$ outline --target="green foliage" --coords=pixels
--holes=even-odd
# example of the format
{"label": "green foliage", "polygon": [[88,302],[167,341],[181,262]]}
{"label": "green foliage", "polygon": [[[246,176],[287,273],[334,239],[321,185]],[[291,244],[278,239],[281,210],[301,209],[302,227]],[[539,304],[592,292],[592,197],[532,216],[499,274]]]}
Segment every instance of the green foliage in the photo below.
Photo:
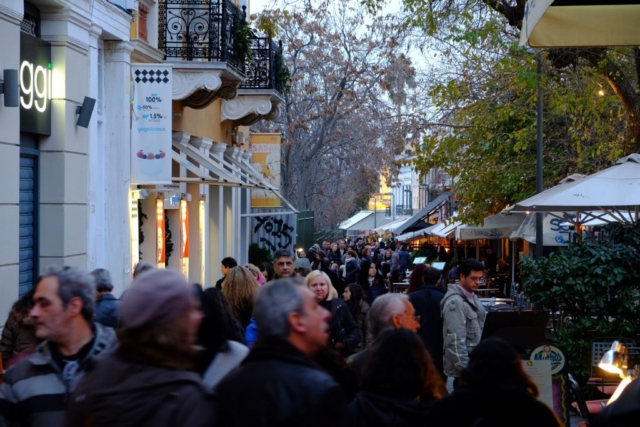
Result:
{"label": "green foliage", "polygon": [[256,242],[249,245],[249,251],[248,255],[249,263],[256,265],[260,263],[265,262],[271,265],[273,262],[273,257],[270,250],[259,246]]}
{"label": "green foliage", "polygon": [[633,228],[616,226],[614,242],[601,242],[589,239],[579,241],[566,249],[555,252],[548,257],[535,260],[527,257],[519,263],[522,273],[525,294],[533,301],[541,302],[544,307],[553,311],[562,310],[565,321],[564,327],[557,332],[556,340],[568,351],[570,371],[583,379],[589,375],[591,366],[591,342],[596,337],[615,336],[636,338],[640,336],[640,309],[637,304],[640,279],[640,271],[637,267],[640,245],[640,225]]}
{"label": "green foliage", "polygon": [[234,16],[234,25],[233,50],[235,55],[241,64],[246,64],[253,59],[253,52],[251,48],[251,39],[252,33],[243,13],[240,13]]}

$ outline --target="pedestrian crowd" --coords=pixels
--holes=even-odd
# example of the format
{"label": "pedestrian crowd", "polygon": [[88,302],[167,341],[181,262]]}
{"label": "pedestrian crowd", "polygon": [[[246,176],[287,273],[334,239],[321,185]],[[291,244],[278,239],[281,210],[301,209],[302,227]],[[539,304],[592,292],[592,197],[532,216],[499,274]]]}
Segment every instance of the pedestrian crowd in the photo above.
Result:
{"label": "pedestrian crowd", "polygon": [[181,273],[141,263],[135,268],[133,282],[118,300],[112,295],[113,285],[109,271],[100,268],[90,273],[74,267],[52,268],[38,279],[35,288],[15,303],[2,334],[2,357],[7,369],[0,390],[0,427],[29,426],[56,427],[71,426],[323,426],[561,426],[555,414],[537,399],[539,389],[523,370],[520,357],[509,344],[496,340],[480,340],[486,312],[475,295],[484,266],[474,259],[460,264],[457,283],[447,284],[441,271],[425,264],[414,267],[409,294],[389,292],[388,281],[400,279],[410,262],[403,260],[406,249],[356,242],[352,250],[342,241],[306,251],[308,265],[286,250],[275,252],[273,265],[240,265],[229,257],[221,261],[222,280],[210,287],[189,283]]}

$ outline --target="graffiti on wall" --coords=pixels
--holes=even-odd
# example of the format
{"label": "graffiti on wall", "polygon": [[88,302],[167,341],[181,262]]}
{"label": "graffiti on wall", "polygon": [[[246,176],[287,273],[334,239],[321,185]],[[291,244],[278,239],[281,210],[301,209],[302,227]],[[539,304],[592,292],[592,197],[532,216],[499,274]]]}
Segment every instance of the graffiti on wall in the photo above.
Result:
{"label": "graffiti on wall", "polygon": [[254,235],[259,235],[259,243],[263,243],[269,249],[274,252],[280,249],[284,249],[293,250],[293,237],[295,228],[282,219],[275,216],[264,216],[262,217],[255,217]]}

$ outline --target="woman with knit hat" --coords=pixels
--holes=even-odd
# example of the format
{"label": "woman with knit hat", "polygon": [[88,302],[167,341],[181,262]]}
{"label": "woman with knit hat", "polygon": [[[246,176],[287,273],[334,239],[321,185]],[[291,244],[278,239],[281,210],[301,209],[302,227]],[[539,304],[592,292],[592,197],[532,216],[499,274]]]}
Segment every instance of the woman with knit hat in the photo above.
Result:
{"label": "woman with knit hat", "polygon": [[155,269],[136,277],[122,304],[122,327],[118,332],[119,346],[99,357],[78,386],[71,400],[68,415],[68,426],[132,426],[176,427],[186,425],[192,427],[211,426],[213,418],[213,407],[210,394],[197,373],[192,372],[193,350],[202,316],[192,287],[188,286],[184,276],[174,271],[162,269]]}

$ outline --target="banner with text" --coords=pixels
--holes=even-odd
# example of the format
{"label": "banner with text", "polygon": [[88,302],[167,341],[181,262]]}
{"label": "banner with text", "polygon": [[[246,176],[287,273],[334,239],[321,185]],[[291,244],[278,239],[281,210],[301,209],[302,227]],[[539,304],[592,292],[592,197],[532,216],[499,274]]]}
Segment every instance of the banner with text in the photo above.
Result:
{"label": "banner with text", "polygon": [[[272,186],[279,190],[281,183],[280,151],[281,147],[281,134],[275,134],[265,133],[261,134],[255,133],[251,135],[252,145],[251,144],[252,160],[254,168],[261,173],[265,180],[269,182]],[[251,189],[251,208],[281,207],[281,200],[271,191],[259,189]]]}
{"label": "banner with text", "polygon": [[132,149],[131,170],[131,184],[171,184],[172,166],[171,146],[172,142],[172,72],[171,65],[163,64],[132,64],[132,74],[134,91],[133,104],[131,145]]}

